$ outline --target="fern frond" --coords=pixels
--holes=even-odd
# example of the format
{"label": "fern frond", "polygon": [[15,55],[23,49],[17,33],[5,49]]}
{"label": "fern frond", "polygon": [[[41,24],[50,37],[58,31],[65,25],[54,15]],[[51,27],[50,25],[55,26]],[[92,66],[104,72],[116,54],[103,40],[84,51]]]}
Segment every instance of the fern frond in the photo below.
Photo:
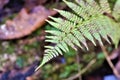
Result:
{"label": "fern frond", "polygon": [[[111,13],[110,7],[109,6],[109,2],[108,4],[107,0],[100,0],[100,5],[98,4],[93,0],[86,0],[86,2],[85,2],[82,0],[80,0],[80,2],[77,0],[77,4],[63,0],[68,6],[69,7],[74,11],[73,13],[71,12],[60,10],[54,9],[57,11],[64,17],[66,18],[66,19],[50,17],[53,21],[51,21],[47,20],[47,22],[51,24],[53,26],[59,30],[49,30],[45,32],[52,34],[50,35],[52,36],[46,36],[46,42],[51,42],[55,44],[55,46],[46,46],[44,47],[48,49],[45,50],[45,56],[44,54],[43,60],[40,66],[38,67],[40,67],[53,58],[59,56],[59,55],[63,55],[63,51],[64,52],[70,51],[69,50],[68,46],[72,47],[73,49],[77,50],[76,46],[81,48],[82,49],[83,49],[82,45],[81,45],[82,43],[87,50],[88,50],[88,45],[87,47],[86,39],[90,40],[95,46],[96,44],[95,40],[97,40],[101,46],[102,45],[103,45],[102,39],[100,38],[104,38],[107,42],[111,43],[108,38],[109,37],[110,37],[115,45],[116,46],[117,46],[120,39],[120,26],[119,22],[117,22],[112,18],[103,14],[104,13]],[[120,0],[118,0],[116,4],[112,13],[117,14],[120,12],[114,12],[117,11],[120,3]]]}
{"label": "fern frond", "polygon": [[[99,5],[93,0],[86,0],[86,5],[92,8],[92,10],[90,9],[87,10],[94,12],[96,12],[92,14],[96,14],[103,13],[103,11]],[[86,8],[86,7],[85,6],[85,8]]]}
{"label": "fern frond", "polygon": [[[72,21],[73,22],[80,23],[82,20],[82,18],[80,18],[76,15],[67,11],[60,10],[56,9],[53,10],[56,10],[58,12],[64,17],[68,20]],[[51,16],[50,18],[52,18]]]}
{"label": "fern frond", "polygon": [[120,0],[117,0],[115,4],[113,9],[113,13],[112,13],[115,18],[118,19],[120,18]]}
{"label": "fern frond", "polygon": [[69,7],[79,16],[80,16],[85,19],[88,19],[89,15],[89,14],[86,13],[86,12],[83,8],[76,4],[71,2],[66,2],[68,1],[63,0],[68,6]]}
{"label": "fern frond", "polygon": [[104,12],[111,13],[111,10],[109,4],[107,0],[100,0],[100,5],[103,11]]}

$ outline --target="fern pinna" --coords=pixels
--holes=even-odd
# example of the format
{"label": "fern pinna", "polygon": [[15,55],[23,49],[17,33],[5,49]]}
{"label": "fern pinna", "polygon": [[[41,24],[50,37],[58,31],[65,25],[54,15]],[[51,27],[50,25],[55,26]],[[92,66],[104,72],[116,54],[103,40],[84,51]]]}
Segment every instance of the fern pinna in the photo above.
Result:
{"label": "fern pinna", "polygon": [[110,43],[108,36],[110,37],[115,45],[116,46],[118,45],[120,38],[120,27],[119,23],[120,15],[120,0],[117,0],[112,10],[110,9],[109,4],[107,0],[99,0],[99,3],[98,3],[93,0],[85,0],[87,1],[80,0],[76,0],[76,3],[65,1],[67,0],[63,0],[68,6],[70,8],[73,10],[73,13],[67,11],[54,9],[58,12],[64,17],[65,17],[65,19],[52,17],[50,15],[50,18],[54,21],[51,21],[47,20],[47,22],[51,24],[53,26],[59,30],[46,30],[46,32],[52,34],[52,36],[46,36],[46,42],[51,42],[57,44],[54,46],[45,46],[46,49],[45,52],[42,63],[41,64],[37,69],[43,65],[54,57],[61,55],[62,55],[62,52],[66,52],[69,51],[68,45],[69,46],[76,50],[77,50],[75,46],[77,46],[81,48],[83,48],[81,44],[83,44],[88,50],[87,42],[86,44],[86,39],[90,40],[95,46],[96,44],[94,40],[94,39],[98,40],[99,44],[102,45],[103,45],[101,38],[101,37],[103,38]]}

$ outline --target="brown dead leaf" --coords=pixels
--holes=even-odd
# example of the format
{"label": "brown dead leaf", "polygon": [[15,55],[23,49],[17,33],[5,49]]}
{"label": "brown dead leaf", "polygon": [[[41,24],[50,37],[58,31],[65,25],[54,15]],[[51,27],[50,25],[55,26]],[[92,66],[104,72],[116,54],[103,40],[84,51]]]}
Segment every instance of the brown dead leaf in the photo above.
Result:
{"label": "brown dead leaf", "polygon": [[[52,7],[59,9],[63,9],[67,6],[64,4],[62,3],[64,2],[59,2],[58,4],[58,0],[56,0],[57,2],[52,5],[50,4],[46,6],[49,7],[49,10],[44,7],[39,5],[40,6],[36,6],[31,9],[25,8],[23,8],[13,20],[7,20],[5,24],[1,25],[0,26],[0,40],[7,40],[16,39],[26,36],[30,34],[34,31],[39,28],[43,25],[44,25],[45,21],[46,18],[47,20],[48,16],[50,16],[55,15],[57,12],[53,10],[50,10],[54,8]],[[37,1],[42,4],[48,1],[49,0],[42,0],[44,1],[39,0],[35,0],[36,1]],[[29,1],[33,1],[33,0],[29,0]]]}
{"label": "brown dead leaf", "polygon": [[35,4],[33,5],[37,4],[35,5],[43,4],[48,0],[25,0],[26,5]]}
{"label": "brown dead leaf", "polygon": [[51,15],[55,14],[57,13],[49,10],[48,10],[42,6],[38,6],[34,8],[34,10],[33,8],[29,14],[25,8],[23,8],[17,16],[12,20],[7,20],[6,23],[0,26],[0,39],[3,40],[14,39],[23,37],[30,34],[34,31],[40,27],[45,23],[45,19],[49,18],[47,17]]}
{"label": "brown dead leaf", "polygon": [[32,8],[45,3],[47,0],[25,0],[25,6],[28,10],[32,9]]}

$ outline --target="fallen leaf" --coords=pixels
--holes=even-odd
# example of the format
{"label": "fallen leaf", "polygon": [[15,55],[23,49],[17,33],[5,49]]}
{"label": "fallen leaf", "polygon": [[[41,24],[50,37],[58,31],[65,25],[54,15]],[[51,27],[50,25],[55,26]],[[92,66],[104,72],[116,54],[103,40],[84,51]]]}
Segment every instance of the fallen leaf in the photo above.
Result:
{"label": "fallen leaf", "polygon": [[48,0],[25,0],[25,8],[27,8],[29,10],[39,5],[43,4]]}
{"label": "fallen leaf", "polygon": [[54,14],[57,12],[54,12],[54,13],[50,10],[48,10],[44,7],[42,6],[38,6],[34,8],[33,8],[29,14],[25,8],[23,8],[17,16],[12,20],[7,20],[6,23],[0,26],[0,38],[1,40],[5,40],[8,39],[6,40],[20,38],[30,34],[34,31],[40,27],[45,23],[45,19],[49,18],[47,17]]}
{"label": "fallen leaf", "polygon": [[[54,3],[54,5],[49,4],[47,7],[50,9],[46,9],[45,7],[38,5],[40,6],[36,6],[29,10],[28,8],[23,8],[13,20],[7,20],[5,24],[1,25],[0,26],[0,40],[8,40],[21,38],[25,36],[29,35],[34,31],[39,28],[43,25],[45,24],[45,20],[49,17],[47,16],[52,16],[56,14],[57,12],[53,10],[53,7],[59,9],[63,9],[67,6],[62,2],[58,2]],[[47,0],[42,1],[40,0],[41,1],[37,1],[42,4],[43,3],[47,1]],[[29,0],[32,1],[34,0]]]}

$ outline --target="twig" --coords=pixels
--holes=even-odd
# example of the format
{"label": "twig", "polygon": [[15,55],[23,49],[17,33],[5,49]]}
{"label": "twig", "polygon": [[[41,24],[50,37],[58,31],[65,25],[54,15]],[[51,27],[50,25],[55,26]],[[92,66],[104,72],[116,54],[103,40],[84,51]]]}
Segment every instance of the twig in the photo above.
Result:
{"label": "twig", "polygon": [[73,80],[79,77],[80,75],[85,73],[96,61],[96,59],[92,59],[94,60],[91,60],[89,64],[83,69],[78,73],[76,75],[72,76],[67,79],[64,80]]}
{"label": "twig", "polygon": [[[78,72],[81,72],[81,68],[80,68],[80,58],[78,53],[76,54],[77,64],[78,65]],[[78,79],[79,78],[79,80],[82,80],[82,75],[79,75]],[[78,52],[78,51],[77,51]]]}
{"label": "twig", "polygon": [[103,46],[101,46],[101,48],[104,54],[107,61],[109,65],[113,71],[113,72],[116,76],[116,77],[120,78],[120,74],[119,73],[114,66],[109,57],[108,52],[107,52],[105,47]]}

